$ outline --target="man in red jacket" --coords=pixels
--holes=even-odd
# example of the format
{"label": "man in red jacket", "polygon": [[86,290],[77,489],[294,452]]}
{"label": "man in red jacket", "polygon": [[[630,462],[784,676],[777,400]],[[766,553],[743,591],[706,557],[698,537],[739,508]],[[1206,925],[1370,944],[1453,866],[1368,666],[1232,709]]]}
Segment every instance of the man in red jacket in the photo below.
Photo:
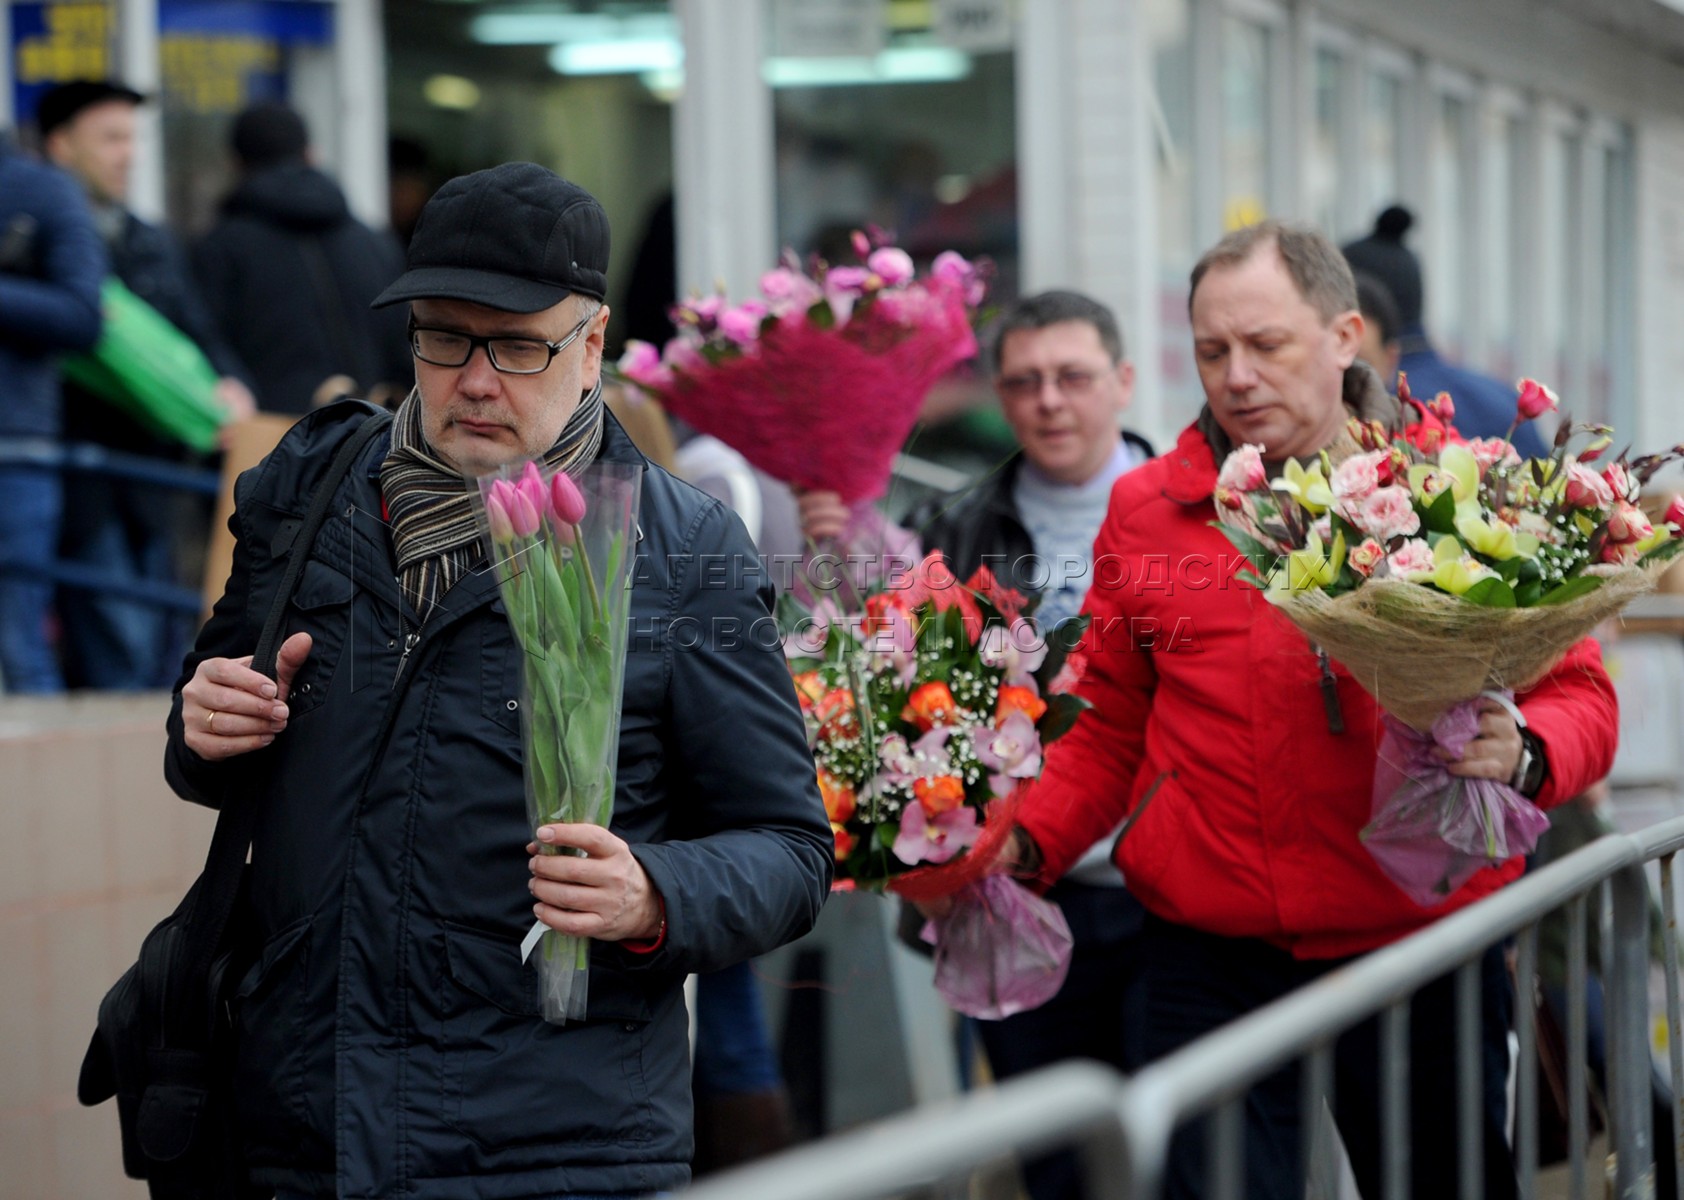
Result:
{"label": "man in red jacket", "polygon": [[[1357,836],[1368,820],[1381,716],[1373,700],[1254,588],[1233,578],[1242,563],[1213,523],[1212,494],[1220,462],[1239,443],[1260,443],[1273,466],[1335,445],[1352,413],[1402,427],[1404,410],[1355,358],[1363,327],[1351,274],[1337,250],[1314,231],[1271,222],[1227,236],[1194,268],[1190,305],[1196,358],[1208,404],[1171,451],[1120,480],[1095,547],[1094,584],[1084,605],[1093,617],[1079,692],[1095,705],[1048,753],[1044,774],[1024,804],[1007,867],[1049,882],[1126,814],[1143,805],[1116,849],[1116,861],[1149,914],[1142,949],[1149,1005],[1144,1040],[1151,1057],[1161,1056],[1369,951],[1404,936],[1504,885],[1523,869],[1519,859],[1483,871],[1434,909],[1418,908],[1383,874]],[[1594,644],[1586,641],[1519,701],[1527,730],[1494,703],[1481,716],[1481,733],[1450,771],[1463,776],[1511,781],[1547,809],[1607,773],[1616,741],[1616,700]],[[1412,1169],[1416,1197],[1456,1194],[1453,984],[1448,976],[1418,995],[1411,1011]],[[1284,1072],[1255,1089],[1247,1109],[1246,1170],[1251,1197],[1303,1196],[1296,1073]],[[1373,1020],[1340,1039],[1336,1059],[1336,1117],[1365,1195],[1380,1195],[1377,1032]],[[1500,951],[1493,947],[1483,961],[1486,1197],[1515,1194],[1504,1094],[1510,990]],[[1179,1134],[1171,1152],[1169,1196],[1200,1196],[1207,1180],[1201,1127]]]}

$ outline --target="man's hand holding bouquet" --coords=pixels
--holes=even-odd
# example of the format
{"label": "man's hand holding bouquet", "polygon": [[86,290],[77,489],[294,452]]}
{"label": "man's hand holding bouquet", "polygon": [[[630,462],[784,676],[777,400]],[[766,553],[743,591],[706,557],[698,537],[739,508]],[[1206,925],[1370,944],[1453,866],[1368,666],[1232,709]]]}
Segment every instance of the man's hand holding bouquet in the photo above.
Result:
{"label": "man's hand holding bouquet", "polygon": [[[1499,781],[1446,772],[1480,731],[1482,709],[1498,704],[1525,725],[1512,696],[1539,681],[1572,645],[1652,584],[1684,542],[1684,502],[1653,523],[1638,505],[1641,488],[1664,464],[1684,456],[1684,447],[1628,461],[1624,453],[1601,466],[1610,430],[1563,421],[1548,459],[1521,460],[1506,437],[1463,441],[1433,428],[1405,438],[1353,419],[1339,455],[1286,463],[1280,476],[1270,479],[1258,446],[1242,446],[1227,457],[1219,476],[1214,500],[1221,529],[1254,566],[1248,578],[1324,652],[1341,662],[1385,710],[1386,722],[1376,773],[1374,818],[1362,834],[1371,852],[1403,890],[1423,906],[1442,900],[1479,868],[1529,851],[1548,821],[1510,782],[1525,788],[1537,755],[1528,741],[1513,781]],[[1555,395],[1536,381],[1522,380],[1519,419],[1555,409]],[[1427,407],[1446,422],[1454,415],[1448,395]]]}

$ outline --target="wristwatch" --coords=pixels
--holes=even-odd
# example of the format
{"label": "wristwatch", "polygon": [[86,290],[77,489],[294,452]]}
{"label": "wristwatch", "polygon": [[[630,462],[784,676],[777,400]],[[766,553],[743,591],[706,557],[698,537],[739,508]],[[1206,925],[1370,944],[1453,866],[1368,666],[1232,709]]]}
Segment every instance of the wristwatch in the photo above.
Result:
{"label": "wristwatch", "polygon": [[1509,782],[1509,786],[1526,797],[1535,797],[1542,785],[1546,772],[1547,764],[1542,741],[1528,728],[1521,728],[1520,732],[1522,747],[1520,757],[1515,771]]}

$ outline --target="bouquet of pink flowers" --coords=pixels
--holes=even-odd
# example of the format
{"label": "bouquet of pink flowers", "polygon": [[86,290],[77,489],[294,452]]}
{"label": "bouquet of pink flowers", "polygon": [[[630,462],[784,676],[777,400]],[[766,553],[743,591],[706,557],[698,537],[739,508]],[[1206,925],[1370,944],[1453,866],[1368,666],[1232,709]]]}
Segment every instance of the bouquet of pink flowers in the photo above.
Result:
{"label": "bouquet of pink flowers", "polygon": [[[1548,458],[1523,462],[1505,437],[1463,441],[1434,428],[1394,437],[1377,424],[1352,421],[1338,450],[1305,463],[1290,461],[1270,480],[1258,446],[1241,446],[1222,465],[1214,495],[1219,527],[1253,565],[1247,577],[1322,650],[1341,662],[1386,711],[1373,821],[1363,834],[1371,850],[1404,889],[1422,904],[1440,900],[1480,867],[1530,850],[1546,822],[1531,804],[1505,785],[1450,777],[1432,751],[1441,746],[1456,755],[1477,730],[1478,699],[1485,694],[1505,702],[1543,677],[1572,645],[1650,586],[1684,542],[1684,501],[1653,523],[1637,504],[1642,486],[1684,447],[1630,461],[1622,454],[1599,470],[1592,465],[1612,442],[1608,428],[1563,422]],[[1553,393],[1533,380],[1521,380],[1520,412],[1530,417],[1557,407]],[[1454,414],[1449,396],[1429,406],[1446,421]]]}
{"label": "bouquet of pink flowers", "polygon": [[699,431],[720,438],[761,470],[798,488],[834,490],[848,503],[875,498],[890,475],[891,462],[912,428],[924,396],[938,379],[977,352],[970,320],[985,291],[980,270],[957,254],[944,251],[921,277],[906,251],[856,232],[853,242],[861,264],[832,266],[816,261],[804,272],[792,253],[760,280],[761,296],[732,306],[723,293],[690,298],[671,310],[680,332],[661,349],[633,339],[618,364],[621,376]]}
{"label": "bouquet of pink flowers", "polygon": [[[1037,943],[1046,947],[1046,918],[1032,895],[1012,896],[1007,911],[982,883],[1011,828],[1017,788],[1040,773],[1042,747],[1069,729],[1087,704],[1065,689],[1075,676],[1066,659],[1087,625],[1086,617],[1067,622],[1046,639],[1033,627],[1020,594],[999,585],[985,566],[962,586],[936,553],[865,600],[863,612],[844,615],[827,596],[796,622],[784,640],[834,837],[838,889],[865,888],[922,900],[962,893],[1022,928],[1044,930]],[[938,950],[938,988],[961,1010],[996,1017],[1044,1001],[1062,979],[1068,956],[1023,960],[1008,939],[969,939],[967,956]],[[1009,969],[999,970],[999,955],[1012,959]]]}

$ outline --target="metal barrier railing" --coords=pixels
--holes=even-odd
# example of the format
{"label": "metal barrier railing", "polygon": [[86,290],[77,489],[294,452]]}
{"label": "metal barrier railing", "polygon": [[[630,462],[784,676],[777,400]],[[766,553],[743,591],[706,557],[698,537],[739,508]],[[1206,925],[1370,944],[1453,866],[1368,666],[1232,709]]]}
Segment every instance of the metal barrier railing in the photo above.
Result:
{"label": "metal barrier railing", "polygon": [[[58,470],[67,476],[78,473],[107,477],[195,495],[216,496],[221,485],[220,473],[112,450],[88,443],[58,443],[45,439],[0,439],[0,467],[29,466]],[[201,590],[157,580],[137,579],[71,561],[59,560],[43,564],[0,561],[0,571],[41,579],[63,587],[96,592],[113,598],[196,616],[205,609]]]}
{"label": "metal barrier railing", "polygon": [[[1171,1136],[1185,1121],[1211,1122],[1212,1200],[1242,1194],[1242,1106],[1249,1087],[1293,1061],[1304,1062],[1302,1100],[1306,1113],[1320,1111],[1329,1088],[1334,1040],[1369,1017],[1380,1016],[1382,1172],[1382,1200],[1408,1195],[1408,1003],[1420,987],[1455,970],[1458,1063],[1457,1104],[1460,1195],[1468,1200],[1481,1195],[1478,1026],[1479,960],[1488,947],[1517,938],[1517,977],[1529,988],[1537,969],[1539,920],[1565,907],[1568,916],[1567,1009],[1569,1188],[1574,1199],[1590,1196],[1587,1105],[1587,900],[1597,894],[1608,1027],[1605,1066],[1612,1196],[1632,1200],[1654,1196],[1654,1151],[1647,1002],[1649,890],[1643,864],[1659,859],[1666,916],[1667,1036],[1673,1081],[1684,1080],[1672,863],[1684,843],[1684,817],[1631,836],[1609,835],[1405,939],[1354,962],[1154,1063],[1126,1081],[1098,1065],[1068,1064],[1003,1084],[996,1089],[862,1128],[697,1184],[689,1200],[866,1200],[927,1188],[1015,1156],[1072,1146],[1085,1158],[1091,1200],[1151,1200],[1160,1194]],[[1517,1002],[1516,1163],[1522,1197],[1537,1195],[1538,1165],[1536,1030],[1529,995]],[[1674,1090],[1671,1133],[1674,1162],[1684,1169],[1684,1114]],[[1323,1160],[1321,1180],[1335,1179]]]}

